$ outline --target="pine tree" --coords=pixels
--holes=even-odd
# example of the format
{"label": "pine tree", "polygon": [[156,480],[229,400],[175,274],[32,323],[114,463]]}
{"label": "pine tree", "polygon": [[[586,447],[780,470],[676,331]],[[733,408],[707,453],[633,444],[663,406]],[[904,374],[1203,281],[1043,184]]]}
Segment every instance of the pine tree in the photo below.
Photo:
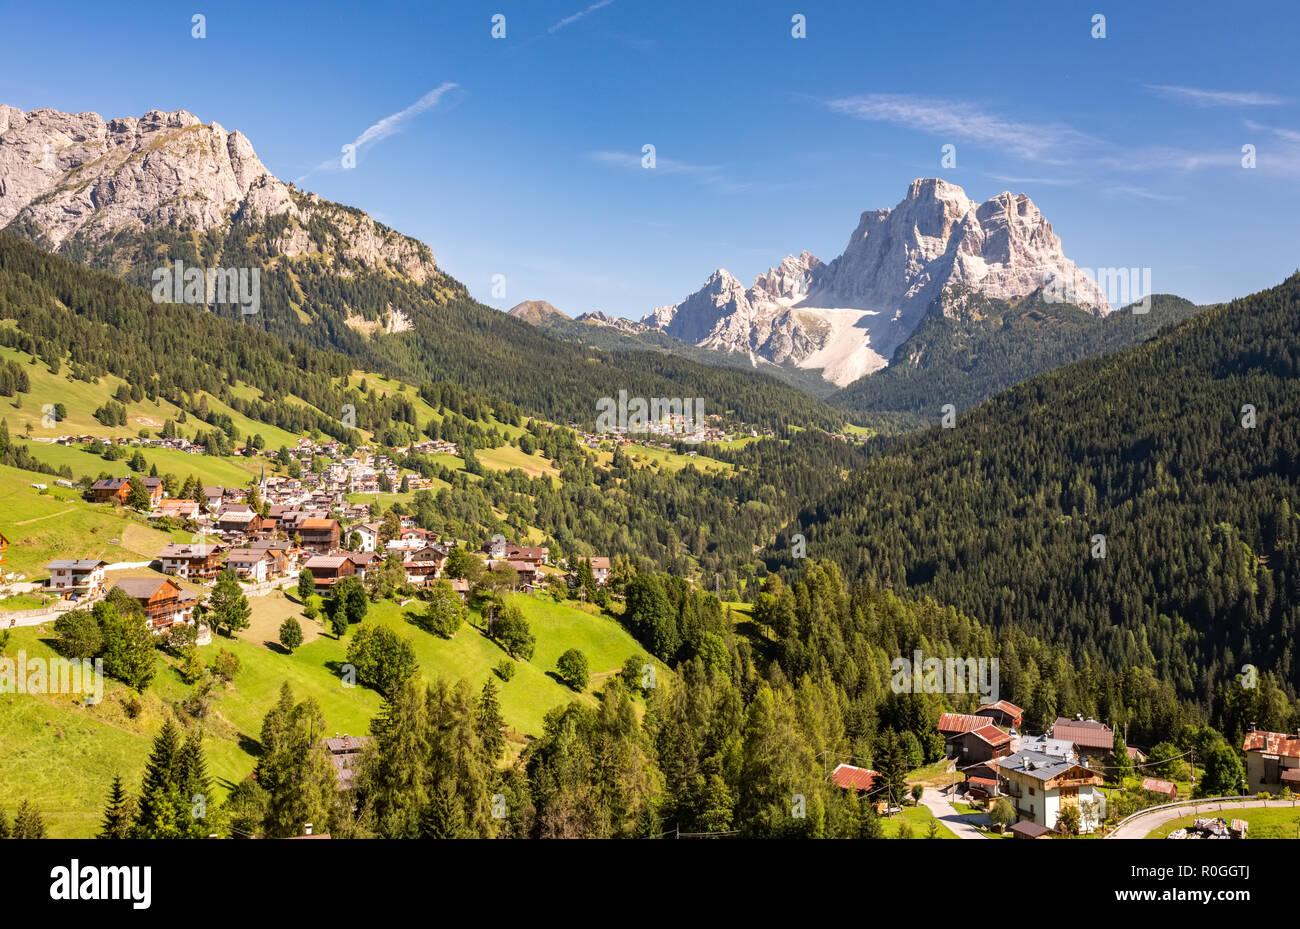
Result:
{"label": "pine tree", "polygon": [[19,807],[14,822],[12,836],[18,839],[44,839],[46,835],[46,828],[42,817],[38,809],[29,800],[24,800]]}
{"label": "pine tree", "polygon": [[169,717],[156,737],[141,785],[140,797],[132,833],[133,838],[179,838],[183,836],[189,809],[183,808],[180,794],[181,784],[180,758],[182,749],[180,730]]}
{"label": "pine tree", "polygon": [[473,834],[466,823],[465,811],[458,794],[450,781],[444,779],[433,792],[432,797],[421,818],[419,837],[430,839],[448,839],[471,838]]}
{"label": "pine tree", "polygon": [[135,807],[134,800],[124,790],[121,775],[116,775],[111,786],[108,804],[97,839],[125,839],[130,836]]}
{"label": "pine tree", "polygon": [[9,821],[3,809],[0,807],[0,839],[6,839],[11,837],[11,829]]}
{"label": "pine tree", "polygon": [[488,760],[494,764],[499,760],[505,749],[504,720],[501,713],[497,687],[490,676],[485,683],[480,696],[476,724],[476,731],[483,745]]}
{"label": "pine tree", "polygon": [[206,825],[208,805],[212,795],[211,781],[207,771],[201,732],[194,731],[187,737],[178,756],[177,767],[178,793],[183,808],[188,809],[189,815],[184,822],[183,830],[188,838],[203,838],[212,831]]}

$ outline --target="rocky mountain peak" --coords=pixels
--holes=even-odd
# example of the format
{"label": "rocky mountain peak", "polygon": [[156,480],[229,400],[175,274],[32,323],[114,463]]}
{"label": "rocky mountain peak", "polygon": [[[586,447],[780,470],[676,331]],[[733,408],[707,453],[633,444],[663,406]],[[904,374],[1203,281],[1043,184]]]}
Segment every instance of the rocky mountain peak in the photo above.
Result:
{"label": "rocky mountain peak", "polygon": [[1032,295],[1054,277],[1072,282],[1077,304],[1102,316],[1111,309],[1101,291],[1064,255],[1059,238],[1028,195],[1005,191],[980,204],[970,198],[961,187],[937,177],[913,179],[904,198],[893,208],[864,211],[841,256],[825,265],[805,251],[760,275],[747,291],[727,271],[715,271],[703,288],[679,304],[658,308],[643,321],[682,339],[726,351],[744,351],[774,361],[818,368],[836,384],[887,365],[895,349],[910,335],[947,286],[958,283],[989,298],[1010,299]]}
{"label": "rocky mountain peak", "polygon": [[344,258],[405,275],[421,282],[438,273],[428,246],[378,226],[367,215],[300,193],[274,176],[259,159],[250,140],[244,134],[202,121],[191,112],[152,110],[139,117],[120,117],[106,121],[95,113],[70,114],[50,109],[23,110],[0,105],[0,224],[40,238],[57,251],[75,240],[94,255],[111,249],[119,237],[162,228],[200,232],[228,229],[232,217],[287,217],[275,250],[290,258],[323,251],[308,229],[313,217],[324,219],[339,232],[337,250]]}

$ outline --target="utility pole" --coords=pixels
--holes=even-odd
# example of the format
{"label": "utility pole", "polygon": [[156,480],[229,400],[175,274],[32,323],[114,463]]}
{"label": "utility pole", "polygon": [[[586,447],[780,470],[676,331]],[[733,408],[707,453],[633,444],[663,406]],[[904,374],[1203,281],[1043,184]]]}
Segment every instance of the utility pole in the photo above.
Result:
{"label": "utility pole", "polygon": [[1191,769],[1191,788],[1194,795],[1196,788],[1196,770],[1195,751],[1193,746],[1190,753]]}

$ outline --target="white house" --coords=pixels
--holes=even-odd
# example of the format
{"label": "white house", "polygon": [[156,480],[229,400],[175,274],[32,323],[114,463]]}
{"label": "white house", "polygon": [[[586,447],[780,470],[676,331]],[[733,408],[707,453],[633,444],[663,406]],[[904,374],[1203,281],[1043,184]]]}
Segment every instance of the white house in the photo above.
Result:
{"label": "white house", "polygon": [[97,559],[60,559],[51,562],[44,567],[51,573],[49,587],[63,596],[74,597],[93,596],[103,591],[105,584],[105,570],[108,563]]}
{"label": "white house", "polygon": [[999,759],[997,768],[1000,792],[1012,800],[1020,817],[1051,830],[1056,830],[1061,810],[1071,807],[1080,811],[1080,831],[1090,832],[1103,820],[1105,809],[1105,797],[1101,790],[1103,779],[1101,774],[1061,756],[1021,750],[1012,755]]}

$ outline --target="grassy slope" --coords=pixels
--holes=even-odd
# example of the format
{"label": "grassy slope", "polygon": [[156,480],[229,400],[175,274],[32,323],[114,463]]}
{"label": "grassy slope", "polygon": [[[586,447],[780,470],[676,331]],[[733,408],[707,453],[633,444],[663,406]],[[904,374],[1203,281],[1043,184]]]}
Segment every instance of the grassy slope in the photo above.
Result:
{"label": "grassy slope", "polygon": [[[134,790],[148,755],[151,737],[172,705],[187,693],[171,658],[160,654],[158,675],[143,699],[144,710],[136,720],[128,717],[121,704],[126,689],[110,680],[101,705],[81,708],[71,696],[0,695],[0,806],[11,812],[26,797],[42,808],[53,836],[92,835],[111,777],[120,772]],[[302,620],[311,640],[290,656],[267,644],[283,616],[299,614],[299,606],[282,594],[254,600],[254,625],[234,641],[219,639],[202,652],[209,663],[221,647],[237,654],[243,667],[232,689],[218,691],[205,740],[210,770],[218,787],[218,800],[253,768],[255,744],[263,716],[274,701],[282,682],[287,680],[299,699],[310,695],[318,701],[330,730],[363,735],[382,701],[371,689],[341,685],[336,670],[345,659],[348,637],[340,643],[310,620]],[[618,668],[629,655],[643,652],[615,620],[544,598],[514,597],[528,618],[538,642],[533,662],[519,662],[512,681],[497,682],[506,723],[518,734],[538,735],[546,710],[572,699],[594,700],[590,691],[601,682],[595,673]],[[466,679],[477,691],[506,654],[468,623],[453,640],[442,640],[407,623],[406,610],[391,601],[373,605],[366,621],[388,625],[413,642],[424,678]],[[571,646],[587,653],[595,679],[585,694],[578,695],[552,677],[556,658]],[[14,629],[7,654],[50,657],[47,628]]]}

